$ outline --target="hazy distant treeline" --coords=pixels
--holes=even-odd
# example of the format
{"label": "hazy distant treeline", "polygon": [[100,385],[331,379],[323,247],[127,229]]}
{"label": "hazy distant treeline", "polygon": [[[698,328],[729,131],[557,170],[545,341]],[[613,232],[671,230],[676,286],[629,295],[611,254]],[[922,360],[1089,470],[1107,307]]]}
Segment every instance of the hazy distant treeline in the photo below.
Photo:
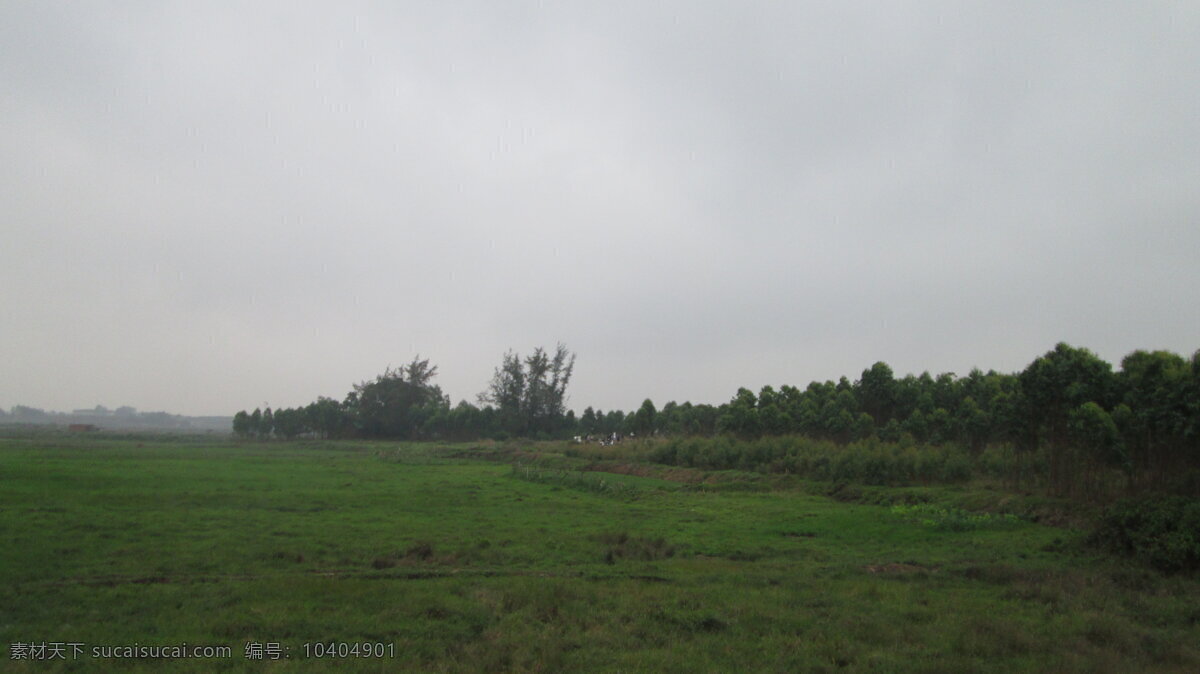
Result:
{"label": "hazy distant treeline", "polygon": [[561,344],[553,355],[539,348],[525,360],[510,352],[477,405],[463,401],[454,406],[431,381],[437,369],[420,360],[355,387],[341,402],[323,397],[303,408],[237,413],[234,430],[244,436],[378,437],[455,440],[484,438],[636,435],[641,436],[726,436],[747,440],[769,436],[800,435],[841,444],[869,440],[958,446],[976,457],[989,445],[1002,445],[1038,464],[1053,492],[1086,496],[1115,472],[1123,475],[1131,490],[1172,486],[1200,494],[1200,350],[1189,360],[1168,351],[1135,351],[1122,360],[1119,371],[1088,350],[1061,343],[1018,373],[973,370],[963,378],[951,373],[896,376],[886,363],[875,363],[856,380],[813,382],[802,390],[794,386],[764,387],[757,393],[742,387],[729,402],[718,406],[670,402],[658,408],[648,399],[634,412],[586,410],[579,417],[562,407],[573,358]]}
{"label": "hazy distant treeline", "polygon": [[160,430],[183,431],[224,431],[229,428],[230,416],[188,416],[172,414],[163,411],[141,412],[131,406],[122,406],[112,410],[99,404],[93,408],[77,409],[70,412],[49,411],[24,405],[15,405],[7,412],[0,408],[0,423],[13,424],[48,425],[64,426],[69,425],[86,425],[108,430]]}

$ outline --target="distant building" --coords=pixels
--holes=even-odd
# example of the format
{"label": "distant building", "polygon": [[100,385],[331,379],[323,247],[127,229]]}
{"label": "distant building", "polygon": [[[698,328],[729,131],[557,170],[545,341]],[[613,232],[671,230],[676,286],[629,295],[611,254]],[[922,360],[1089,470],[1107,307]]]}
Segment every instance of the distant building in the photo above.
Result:
{"label": "distant building", "polygon": [[99,430],[97,426],[93,424],[70,424],[68,428],[69,432],[91,432]]}

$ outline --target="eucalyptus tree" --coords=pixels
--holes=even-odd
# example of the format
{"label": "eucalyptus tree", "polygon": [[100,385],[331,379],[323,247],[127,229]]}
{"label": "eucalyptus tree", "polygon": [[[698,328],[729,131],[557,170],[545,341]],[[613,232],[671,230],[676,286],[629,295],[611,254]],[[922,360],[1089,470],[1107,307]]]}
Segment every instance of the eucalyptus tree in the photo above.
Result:
{"label": "eucalyptus tree", "polygon": [[1087,349],[1073,347],[1065,343],[1058,343],[1056,347],[1031,363],[1019,376],[1022,392],[1028,404],[1026,411],[1039,444],[1048,449],[1050,488],[1061,495],[1070,492],[1072,478],[1071,471],[1076,467],[1071,465],[1069,427],[1071,414],[1084,403],[1093,402],[1103,409],[1111,408],[1116,382],[1110,365]]}
{"label": "eucalyptus tree", "polygon": [[746,438],[757,438],[763,433],[757,405],[757,396],[750,390],[742,386],[730,402],[722,406],[722,410],[717,420],[717,430],[721,433],[727,433]]}
{"label": "eucalyptus tree", "polygon": [[590,435],[596,433],[598,429],[598,422],[595,410],[589,405],[584,411],[579,421],[579,430],[582,435]]}
{"label": "eucalyptus tree", "polygon": [[638,435],[643,436],[648,436],[652,434],[655,429],[658,413],[656,407],[648,397],[633,415],[633,421],[631,430]]}
{"label": "eucalyptus tree", "polygon": [[575,357],[564,344],[558,343],[552,355],[541,347],[535,348],[532,354],[525,358],[510,350],[504,354],[501,365],[496,368],[488,387],[478,395],[479,401],[496,407],[508,431],[516,434],[553,432],[565,417],[566,391],[573,373]]}
{"label": "eucalyptus tree", "polygon": [[892,369],[885,363],[880,361],[863,371],[860,379],[856,384],[855,388],[862,411],[870,415],[878,426],[882,426],[892,419],[895,411],[897,393],[895,380]]}
{"label": "eucalyptus tree", "polygon": [[1195,407],[1197,402],[1190,385],[1194,376],[1192,364],[1177,354],[1165,351],[1150,352],[1139,350],[1126,356],[1122,361],[1118,379],[1122,401],[1129,409],[1120,415],[1122,431],[1128,449],[1141,477],[1160,484],[1170,479],[1171,475],[1187,468],[1197,457],[1188,457],[1187,444],[1195,445]]}
{"label": "eucalyptus tree", "polygon": [[1107,411],[1095,402],[1089,400],[1069,413],[1068,432],[1075,450],[1081,454],[1082,474],[1074,477],[1071,483],[1082,488],[1085,496],[1093,497],[1100,493],[1104,468],[1119,467],[1128,471],[1127,459],[1117,425]]}
{"label": "eucalyptus tree", "polygon": [[250,415],[243,410],[236,413],[233,418],[232,427],[233,432],[238,436],[243,438],[247,437],[251,434],[250,423],[251,425]]}

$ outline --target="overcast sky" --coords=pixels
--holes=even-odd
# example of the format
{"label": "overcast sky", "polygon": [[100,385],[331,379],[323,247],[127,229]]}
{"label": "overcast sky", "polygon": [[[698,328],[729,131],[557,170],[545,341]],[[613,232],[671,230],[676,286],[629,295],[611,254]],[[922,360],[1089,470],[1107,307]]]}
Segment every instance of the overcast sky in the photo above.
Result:
{"label": "overcast sky", "polygon": [[1091,349],[1115,365],[1133,349],[1168,349],[1188,356],[1200,346],[1200,4],[1189,2],[827,2],[327,2],[22,2],[0,1],[0,407],[24,404],[58,411],[101,404],[198,415],[305,404],[322,395],[341,399],[352,385],[421,354],[439,366],[438,382],[454,401],[476,399],[504,352],[563,342],[578,355],[569,406],[632,409],[644,399],[721,403],[738,389],[850,377],[880,359],[902,373],[1021,369],[1060,340]]}

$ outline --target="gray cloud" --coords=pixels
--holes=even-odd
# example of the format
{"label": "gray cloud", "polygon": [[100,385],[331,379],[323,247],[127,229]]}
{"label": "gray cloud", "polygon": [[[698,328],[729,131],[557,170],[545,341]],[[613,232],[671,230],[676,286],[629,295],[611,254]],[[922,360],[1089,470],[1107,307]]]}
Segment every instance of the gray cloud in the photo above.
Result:
{"label": "gray cloud", "polygon": [[1089,347],[1114,362],[1134,348],[1196,349],[1200,232],[1200,12],[1182,4],[1009,3],[987,8],[961,4],[425,3],[347,5],[193,3],[9,3],[0,9],[0,223],[0,289],[7,315],[0,337],[0,406],[21,403],[53,408],[125,404],[192,413],[227,413],[263,403],[294,405],[331,395],[421,352],[441,366],[440,384],[457,400],[481,391],[502,352],[565,340],[579,355],[572,405],[632,409],[644,398],[721,402],[738,388],[851,376],[881,358],[900,371],[1016,370],[1061,339]]}

